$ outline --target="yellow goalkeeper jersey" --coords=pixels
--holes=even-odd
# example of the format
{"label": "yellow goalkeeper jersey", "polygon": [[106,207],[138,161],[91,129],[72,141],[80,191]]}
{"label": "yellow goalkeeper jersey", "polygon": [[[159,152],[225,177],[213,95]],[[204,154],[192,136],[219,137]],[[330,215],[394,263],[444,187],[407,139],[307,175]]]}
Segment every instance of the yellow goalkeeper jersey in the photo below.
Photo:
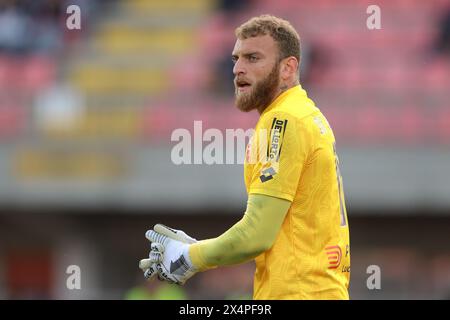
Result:
{"label": "yellow goalkeeper jersey", "polygon": [[350,253],[348,224],[338,158],[336,152],[334,135],[325,117],[309,98],[304,90],[298,85],[282,93],[261,115],[247,149],[244,171],[247,194],[262,194],[289,200],[292,203],[273,246],[255,259],[256,263],[256,270],[254,278],[254,299],[349,299],[348,290],[350,274]]}

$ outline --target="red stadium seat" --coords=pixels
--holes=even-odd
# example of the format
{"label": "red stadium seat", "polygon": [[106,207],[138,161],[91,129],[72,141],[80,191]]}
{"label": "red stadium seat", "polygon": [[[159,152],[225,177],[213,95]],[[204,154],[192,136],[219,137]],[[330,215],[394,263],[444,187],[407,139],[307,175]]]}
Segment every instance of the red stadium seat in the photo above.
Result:
{"label": "red stadium seat", "polygon": [[55,79],[55,72],[56,72],[54,63],[49,58],[45,57],[33,57],[28,60],[24,61],[21,77],[21,82],[24,88],[33,92],[37,91],[49,86]]}

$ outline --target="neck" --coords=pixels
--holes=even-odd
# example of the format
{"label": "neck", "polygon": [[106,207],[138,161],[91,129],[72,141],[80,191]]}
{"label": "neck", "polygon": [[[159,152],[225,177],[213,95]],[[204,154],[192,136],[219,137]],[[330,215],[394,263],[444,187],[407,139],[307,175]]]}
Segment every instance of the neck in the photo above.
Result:
{"label": "neck", "polygon": [[286,82],[280,85],[275,94],[274,97],[269,104],[263,108],[258,109],[259,114],[262,114],[267,107],[271,104],[284,92],[298,85],[299,85],[299,80],[297,79],[288,83]]}

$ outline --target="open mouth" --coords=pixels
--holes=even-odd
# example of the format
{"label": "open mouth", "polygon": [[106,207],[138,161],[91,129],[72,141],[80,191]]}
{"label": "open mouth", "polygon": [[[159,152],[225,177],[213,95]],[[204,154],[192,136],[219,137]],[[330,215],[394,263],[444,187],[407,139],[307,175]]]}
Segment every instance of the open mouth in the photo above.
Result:
{"label": "open mouth", "polygon": [[239,80],[234,83],[236,83],[236,87],[240,90],[244,90],[250,87],[251,85],[250,83],[244,80]]}

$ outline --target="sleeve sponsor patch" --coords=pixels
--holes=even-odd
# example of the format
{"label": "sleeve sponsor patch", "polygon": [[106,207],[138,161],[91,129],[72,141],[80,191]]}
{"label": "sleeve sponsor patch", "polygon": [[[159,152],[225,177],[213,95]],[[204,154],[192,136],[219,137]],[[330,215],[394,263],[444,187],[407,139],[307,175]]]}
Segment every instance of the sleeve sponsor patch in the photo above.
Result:
{"label": "sleeve sponsor patch", "polygon": [[272,122],[270,133],[269,143],[267,149],[267,162],[278,162],[281,154],[283,141],[284,136],[288,122],[288,120],[285,120],[274,118]]}

